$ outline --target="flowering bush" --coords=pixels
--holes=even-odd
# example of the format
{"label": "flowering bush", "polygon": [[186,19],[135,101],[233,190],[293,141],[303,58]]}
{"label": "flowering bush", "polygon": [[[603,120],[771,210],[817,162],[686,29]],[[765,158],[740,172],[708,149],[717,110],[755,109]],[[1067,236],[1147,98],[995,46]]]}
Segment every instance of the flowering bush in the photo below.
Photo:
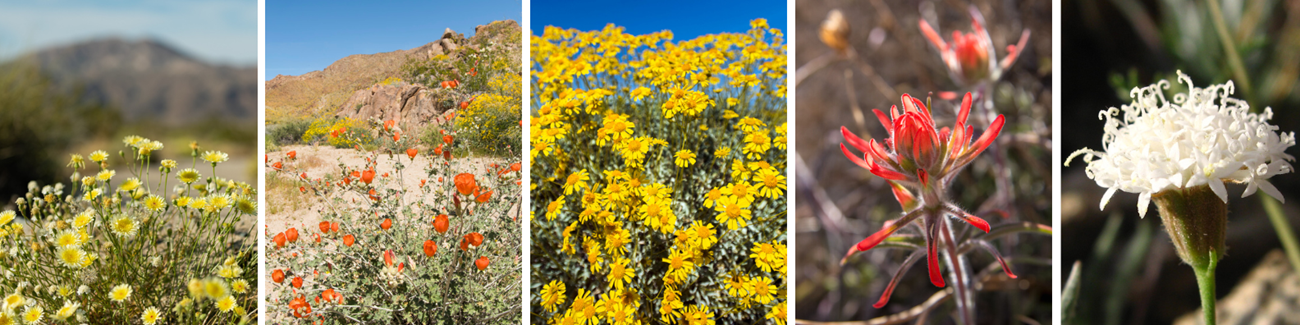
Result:
{"label": "flowering bush", "polygon": [[375,139],[370,134],[363,132],[356,132],[357,129],[366,126],[365,121],[362,121],[346,117],[344,118],[319,118],[312,122],[307,131],[302,134],[302,141],[305,143],[315,143],[319,141],[323,141],[329,145],[338,148],[351,148],[359,145],[369,147],[374,144]]}
{"label": "flowering bush", "polygon": [[639,36],[629,35],[611,24],[602,31],[584,32],[547,27],[542,35],[532,35],[533,78],[532,97],[536,113],[530,122],[532,169],[532,311],[535,322],[576,323],[724,323],[785,322],[786,206],[785,48],[781,32],[756,18],[747,34],[715,34],[673,44],[671,31]]}
{"label": "flowering bush", "polygon": [[32,182],[27,195],[17,200],[17,210],[0,212],[0,290],[4,296],[0,309],[0,324],[57,322],[64,323],[249,323],[256,319],[255,256],[249,232],[236,230],[244,217],[257,214],[256,190],[247,184],[211,176],[205,178],[199,170],[212,170],[229,158],[225,152],[201,150],[197,143],[190,143],[192,162],[182,170],[176,160],[164,159],[155,167],[149,163],[153,153],[164,148],[162,143],[130,135],[124,139],[126,149],[117,153],[125,162],[122,169],[113,169],[117,163],[106,151],[95,151],[87,157],[73,154],[68,165],[74,170],[70,186],[60,183],[42,186]]}
{"label": "flowering bush", "polygon": [[[303,195],[319,201],[320,224],[293,224],[282,232],[266,234],[271,240],[265,250],[266,271],[276,288],[268,295],[268,312],[274,320],[334,323],[377,322],[390,323],[428,323],[442,319],[455,323],[518,322],[520,277],[518,209],[520,188],[520,166],[516,158],[486,166],[452,156],[450,149],[418,147],[415,138],[401,136],[401,129],[394,121],[371,122],[365,127],[350,130],[374,137],[377,150],[355,150],[355,155],[365,159],[364,165],[349,165],[340,160],[337,169],[324,174],[298,166],[298,160],[310,153],[293,151],[280,159],[268,160],[268,177],[295,178]],[[446,144],[453,142],[458,133],[444,130]]]}
{"label": "flowering bush", "polygon": [[474,96],[460,103],[460,115],[455,123],[465,147],[473,151],[498,156],[514,151],[512,144],[516,146],[522,137],[521,112],[521,89],[520,85],[521,75],[516,64],[514,68],[496,69],[484,69],[479,71],[494,71],[481,92],[471,92]]}

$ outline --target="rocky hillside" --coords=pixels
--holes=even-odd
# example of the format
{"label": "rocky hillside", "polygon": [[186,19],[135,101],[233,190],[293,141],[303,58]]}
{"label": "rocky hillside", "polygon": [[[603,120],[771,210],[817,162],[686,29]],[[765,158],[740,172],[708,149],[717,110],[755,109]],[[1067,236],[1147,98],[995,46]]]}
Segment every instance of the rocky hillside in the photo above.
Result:
{"label": "rocky hillside", "polygon": [[473,37],[468,38],[450,29],[444,30],[439,39],[416,48],[382,53],[352,55],[339,60],[324,69],[297,76],[278,75],[266,83],[268,123],[309,116],[334,116],[361,119],[379,118],[400,120],[403,125],[422,126],[439,114],[456,107],[457,102],[449,92],[403,81],[382,82],[389,78],[402,78],[403,66],[412,61],[425,61],[440,57],[456,58],[459,49],[476,44],[501,44],[513,37],[516,45],[522,36],[518,22],[509,20],[477,26]]}
{"label": "rocky hillside", "polygon": [[257,118],[257,67],[235,67],[206,63],[154,40],[127,40],[111,38],[88,41],[42,50],[23,58],[34,60],[56,85],[67,90],[80,91],[85,99],[121,109],[123,119],[127,121],[150,119],[173,125],[181,125],[192,122],[207,120],[212,117],[250,122]]}

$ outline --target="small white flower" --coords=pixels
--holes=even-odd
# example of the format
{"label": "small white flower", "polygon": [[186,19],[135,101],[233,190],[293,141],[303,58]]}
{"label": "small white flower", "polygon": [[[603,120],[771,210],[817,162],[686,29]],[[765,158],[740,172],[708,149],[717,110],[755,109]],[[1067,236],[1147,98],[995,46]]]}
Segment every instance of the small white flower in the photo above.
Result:
{"label": "small white flower", "polygon": [[1087,165],[1086,174],[1107,190],[1100,203],[1102,209],[1117,190],[1139,194],[1138,211],[1144,217],[1153,194],[1164,190],[1208,185],[1219,198],[1227,203],[1227,192],[1223,181],[1248,184],[1242,197],[1251,195],[1258,189],[1283,202],[1283,196],[1267,179],[1273,176],[1292,172],[1294,168],[1287,162],[1295,159],[1283,151],[1296,144],[1294,133],[1277,133],[1278,127],[1267,122],[1272,116],[1271,108],[1266,108],[1262,114],[1251,113],[1245,101],[1229,97],[1234,91],[1233,81],[1204,88],[1195,88],[1188,76],[1178,70],[1178,81],[1187,85],[1187,93],[1175,93],[1172,102],[1165,99],[1163,91],[1171,86],[1166,79],[1146,87],[1134,88],[1129,95],[1135,100],[1130,104],[1102,111],[1099,115],[1106,120],[1103,139],[1104,152],[1085,148],[1072,153],[1065,163],[1082,154]]}

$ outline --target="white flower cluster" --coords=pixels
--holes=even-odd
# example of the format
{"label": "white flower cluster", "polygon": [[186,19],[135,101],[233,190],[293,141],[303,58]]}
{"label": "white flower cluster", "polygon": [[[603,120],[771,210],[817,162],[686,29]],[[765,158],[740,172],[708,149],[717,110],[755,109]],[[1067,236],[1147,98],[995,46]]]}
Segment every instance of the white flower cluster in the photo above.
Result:
{"label": "white flower cluster", "polygon": [[1087,175],[1107,190],[1100,203],[1102,209],[1117,190],[1140,194],[1138,205],[1140,214],[1144,216],[1153,194],[1164,190],[1208,185],[1222,200],[1227,201],[1227,192],[1223,181],[1248,184],[1242,198],[1251,195],[1258,189],[1279,200],[1284,200],[1281,194],[1267,179],[1275,175],[1293,172],[1289,161],[1295,159],[1283,151],[1296,144],[1294,133],[1277,133],[1278,127],[1267,122],[1272,116],[1271,108],[1265,108],[1262,114],[1249,113],[1249,104],[1242,100],[1229,97],[1234,91],[1233,81],[1204,88],[1195,88],[1188,76],[1178,70],[1178,82],[1187,85],[1187,92],[1174,94],[1172,103],[1164,98],[1163,90],[1171,88],[1167,79],[1146,87],[1134,88],[1129,95],[1135,100],[1130,104],[1101,111],[1098,117],[1106,120],[1102,152],[1085,148],[1072,153],[1065,163],[1083,154]]}

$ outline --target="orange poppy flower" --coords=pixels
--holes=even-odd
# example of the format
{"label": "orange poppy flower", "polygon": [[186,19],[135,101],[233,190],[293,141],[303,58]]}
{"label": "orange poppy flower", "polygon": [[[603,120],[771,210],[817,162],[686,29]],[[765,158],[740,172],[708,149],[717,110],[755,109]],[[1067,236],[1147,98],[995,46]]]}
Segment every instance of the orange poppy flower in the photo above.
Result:
{"label": "orange poppy flower", "polygon": [[285,278],[285,272],[279,269],[277,269],[272,272],[272,278],[273,282],[278,283],[282,283]]}
{"label": "orange poppy flower", "polygon": [[344,185],[350,185],[351,179],[346,177],[344,179]]}
{"label": "orange poppy flower", "polygon": [[439,214],[435,219],[433,223],[435,230],[441,234],[446,233],[449,227],[449,217],[445,214]]}
{"label": "orange poppy flower", "polygon": [[519,163],[514,163],[510,165],[510,170],[516,172],[521,170],[521,164]]}
{"label": "orange poppy flower", "polygon": [[434,154],[437,155],[442,155],[443,151],[443,146],[441,143],[439,146],[434,149]]}
{"label": "orange poppy flower", "polygon": [[296,151],[291,151],[287,153],[287,156],[291,159],[295,159],[296,161]]}
{"label": "orange poppy flower", "polygon": [[426,183],[426,180],[425,179],[421,179],[420,182],[420,187],[424,187]]}
{"label": "orange poppy flower", "polygon": [[388,120],[384,122],[384,127],[385,131],[387,131],[395,125],[395,121],[393,120]]}
{"label": "orange poppy flower", "polygon": [[319,233],[315,234],[313,234],[313,236],[315,240],[316,243],[320,243],[321,241],[321,237]]}
{"label": "orange poppy flower", "polygon": [[304,297],[300,295],[300,296],[290,301],[289,306],[293,311],[295,317],[304,318],[310,315],[312,311],[310,306]]}
{"label": "orange poppy flower", "polygon": [[350,235],[345,235],[343,238],[344,245],[348,247],[354,246],[353,245],[355,241],[355,237],[353,235],[349,234]]}
{"label": "orange poppy flower", "polygon": [[300,176],[302,179],[307,180],[308,178],[307,174],[304,171]]}
{"label": "orange poppy flower", "polygon": [[330,225],[330,230],[333,232],[338,232],[339,230],[339,224],[336,222],[331,222]]}
{"label": "orange poppy flower", "polygon": [[386,178],[389,177],[389,173],[387,172],[385,172],[382,176]]}
{"label": "orange poppy flower", "polygon": [[444,135],[443,138],[444,143],[448,144],[446,145],[451,145],[454,140],[454,137],[451,135]]}
{"label": "orange poppy flower", "polygon": [[469,107],[469,103],[468,101],[464,101],[460,103],[460,109],[466,109]]}
{"label": "orange poppy flower", "polygon": [[462,173],[454,177],[454,183],[457,190],[460,194],[464,195],[468,195],[472,193],[477,189],[477,185],[473,174],[466,173]]}
{"label": "orange poppy flower", "polygon": [[379,200],[379,196],[378,198],[377,193],[374,189],[370,189],[368,194],[372,200],[377,201]]}
{"label": "orange poppy flower", "polygon": [[418,150],[414,148],[410,148],[406,150],[406,152],[409,158],[413,160],[418,153]]}
{"label": "orange poppy flower", "polygon": [[483,242],[484,238],[482,234],[476,232],[472,232],[474,233],[467,234],[463,237],[460,245],[462,250],[466,250],[480,246]]}
{"label": "orange poppy flower", "polygon": [[435,242],[431,240],[426,240],[423,245],[423,251],[427,257],[433,257],[437,251],[437,247]]}
{"label": "orange poppy flower", "polygon": [[483,256],[479,258],[475,261],[475,263],[476,267],[481,271],[485,269],[489,266],[489,260],[487,257]]}
{"label": "orange poppy flower", "polygon": [[396,132],[393,137],[394,142],[396,142],[400,140],[400,136],[401,134],[400,132]]}
{"label": "orange poppy flower", "polygon": [[299,234],[296,228],[289,228],[285,233],[289,243],[294,243],[298,240]]}
{"label": "orange poppy flower", "polygon": [[361,174],[361,181],[367,184],[370,184],[373,180],[375,175],[375,171],[372,169],[366,171]]}
{"label": "orange poppy flower", "polygon": [[282,169],[283,167],[283,166],[282,162],[278,161],[276,163],[272,164],[272,167],[276,170],[278,171]]}
{"label": "orange poppy flower", "polygon": [[358,178],[358,180],[361,176],[361,175],[360,171],[354,171],[351,173],[351,177],[354,178]]}
{"label": "orange poppy flower", "polygon": [[300,192],[305,193],[306,193],[306,191],[305,187],[300,187]]}
{"label": "orange poppy flower", "polygon": [[287,240],[286,235],[282,232],[273,237],[273,241],[274,243],[275,241],[277,249],[285,246]]}
{"label": "orange poppy flower", "polygon": [[301,277],[295,276],[292,281],[292,284],[294,288],[298,288],[299,290],[302,286],[303,281]]}
{"label": "orange poppy flower", "polygon": [[493,193],[493,191],[488,191],[476,196],[476,202],[480,203],[484,203],[488,201],[491,197]]}
{"label": "orange poppy flower", "polygon": [[469,76],[475,76],[477,75],[476,68],[472,67],[469,74],[471,75]]}
{"label": "orange poppy flower", "polygon": [[323,222],[320,222],[319,227],[322,233],[328,233],[330,229],[330,222],[325,221],[321,221]]}
{"label": "orange poppy flower", "polygon": [[[449,147],[448,149],[443,151],[443,156],[445,160],[449,160],[448,161],[453,159],[452,151]],[[443,163],[446,164],[446,162]]]}
{"label": "orange poppy flower", "polygon": [[391,219],[387,218],[385,218],[380,225],[380,229],[386,230],[390,229],[392,225],[392,223]]}

